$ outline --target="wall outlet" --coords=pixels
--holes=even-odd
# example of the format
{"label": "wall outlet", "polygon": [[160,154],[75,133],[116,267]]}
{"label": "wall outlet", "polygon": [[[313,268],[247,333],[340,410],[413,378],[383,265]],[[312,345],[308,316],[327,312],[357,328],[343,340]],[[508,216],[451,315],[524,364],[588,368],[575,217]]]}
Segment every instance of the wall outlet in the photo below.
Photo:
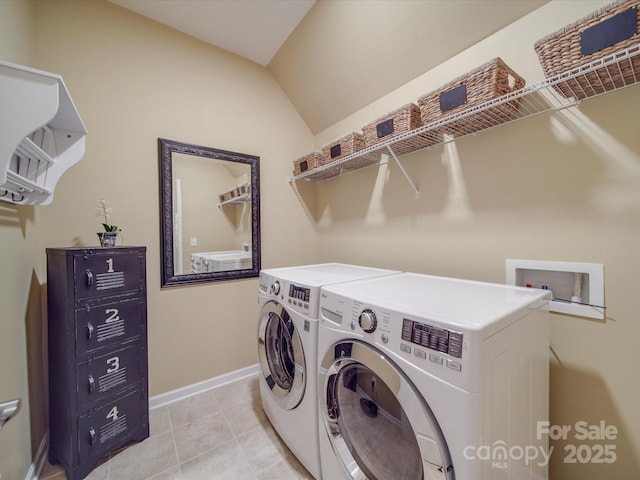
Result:
{"label": "wall outlet", "polygon": [[197,239],[196,237],[192,237],[190,240],[190,246],[192,247],[196,247],[197,245]]}

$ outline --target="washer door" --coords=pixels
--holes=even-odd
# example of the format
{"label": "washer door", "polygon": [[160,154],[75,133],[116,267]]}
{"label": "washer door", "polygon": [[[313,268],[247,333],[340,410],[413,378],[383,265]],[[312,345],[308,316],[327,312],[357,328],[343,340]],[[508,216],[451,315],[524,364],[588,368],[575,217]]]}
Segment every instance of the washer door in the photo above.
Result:
{"label": "washer door", "polygon": [[304,396],[306,381],[306,364],[300,335],[286,309],[277,302],[269,301],[262,308],[259,316],[258,331],[258,345],[259,359],[263,376],[276,401],[281,408],[288,410],[296,408]]}
{"label": "washer door", "polygon": [[453,480],[454,474],[450,454],[440,427],[425,400],[405,374],[389,359],[375,347],[357,340],[337,342],[323,358],[320,368],[320,413],[335,454],[353,479],[360,480],[387,480],[392,479],[423,480]]}

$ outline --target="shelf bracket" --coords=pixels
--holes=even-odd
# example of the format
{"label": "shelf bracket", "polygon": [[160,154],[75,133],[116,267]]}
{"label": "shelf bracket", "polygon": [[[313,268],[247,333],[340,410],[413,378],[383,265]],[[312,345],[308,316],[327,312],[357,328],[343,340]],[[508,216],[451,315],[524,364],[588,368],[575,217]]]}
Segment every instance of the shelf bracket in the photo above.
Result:
{"label": "shelf bracket", "polygon": [[418,189],[412,181],[408,174],[399,160],[391,147],[391,145],[387,145],[387,148],[393,158],[410,185],[414,192],[416,199],[419,199],[420,194]]}

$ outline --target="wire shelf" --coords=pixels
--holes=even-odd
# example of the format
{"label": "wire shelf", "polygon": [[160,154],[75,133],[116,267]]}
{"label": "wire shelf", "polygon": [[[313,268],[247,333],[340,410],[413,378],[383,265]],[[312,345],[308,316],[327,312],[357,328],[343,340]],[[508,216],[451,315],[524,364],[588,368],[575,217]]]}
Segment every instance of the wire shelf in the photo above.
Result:
{"label": "wire shelf", "polygon": [[251,201],[250,194],[242,194],[242,195],[230,199],[223,202],[218,203],[218,207],[221,207],[229,205],[236,205],[248,203]]}
{"label": "wire shelf", "polygon": [[637,84],[640,80],[640,43],[587,64],[573,69],[527,87],[421,127],[312,170],[289,178],[290,183],[300,180],[325,180],[369,166],[380,163],[384,155],[390,155],[399,163],[397,157],[443,144],[472,134],[476,134],[492,128],[546,112],[564,109],[577,104],[584,99],[591,98]]}

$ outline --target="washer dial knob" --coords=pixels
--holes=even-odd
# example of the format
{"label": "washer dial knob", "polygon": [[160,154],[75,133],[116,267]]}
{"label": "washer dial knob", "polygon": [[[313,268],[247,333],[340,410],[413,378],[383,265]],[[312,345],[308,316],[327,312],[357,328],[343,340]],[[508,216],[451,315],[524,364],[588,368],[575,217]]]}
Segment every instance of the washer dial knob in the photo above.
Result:
{"label": "washer dial knob", "polygon": [[278,295],[280,291],[280,285],[279,281],[276,280],[271,286],[271,292],[276,295]]}
{"label": "washer dial knob", "polygon": [[361,328],[367,333],[373,333],[376,329],[377,325],[377,321],[375,313],[371,309],[366,309],[359,315],[359,323]]}

